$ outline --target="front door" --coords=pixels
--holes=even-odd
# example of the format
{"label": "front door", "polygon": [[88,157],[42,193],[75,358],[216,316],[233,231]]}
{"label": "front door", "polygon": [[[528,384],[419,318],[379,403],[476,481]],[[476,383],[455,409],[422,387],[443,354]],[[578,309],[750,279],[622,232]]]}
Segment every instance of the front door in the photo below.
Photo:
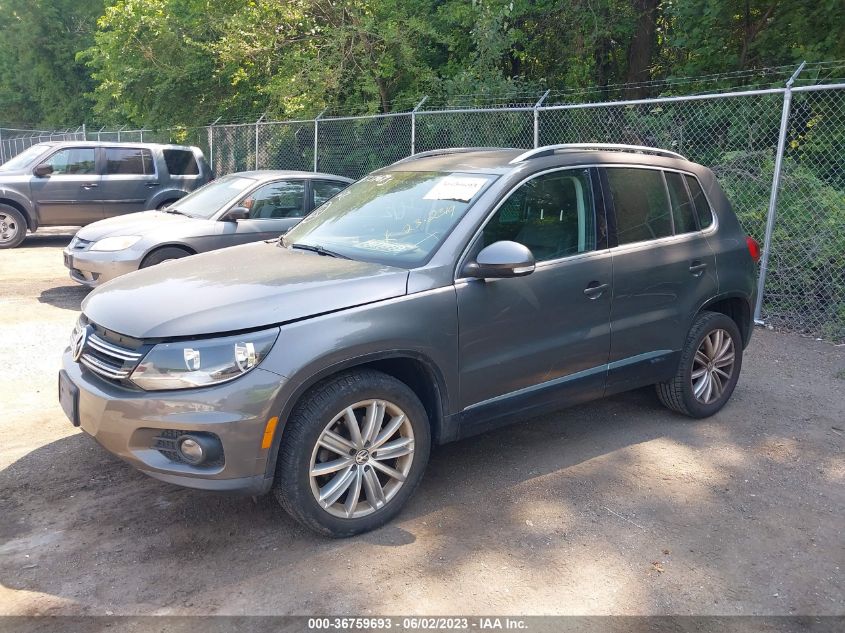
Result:
{"label": "front door", "polygon": [[104,154],[104,165],[100,186],[104,217],[111,217],[128,213],[146,210],[148,201],[160,186],[151,150],[145,148],[107,147],[102,150]]}
{"label": "front door", "polygon": [[92,147],[66,147],[56,151],[39,164],[52,166],[52,173],[44,177],[33,176],[31,180],[32,198],[37,208],[40,224],[56,226],[81,226],[103,218],[100,189],[100,179],[96,167],[96,149]]}
{"label": "front door", "polygon": [[306,215],[306,180],[284,180],[265,184],[246,196],[238,205],[251,209],[249,218],[235,222],[222,222],[222,230],[228,245],[238,244],[276,238],[285,233],[299,222]]}
{"label": "front door", "polygon": [[610,343],[611,256],[606,249],[603,205],[595,205],[597,185],[593,169],[557,170],[536,176],[517,187],[503,202],[484,227],[471,250],[469,261],[485,246],[501,240],[517,241],[531,250],[537,262],[535,271],[525,277],[489,280],[459,279],[456,285],[459,321],[460,405],[468,425],[520,408],[528,417],[534,409],[552,404],[562,406],[603,394]]}

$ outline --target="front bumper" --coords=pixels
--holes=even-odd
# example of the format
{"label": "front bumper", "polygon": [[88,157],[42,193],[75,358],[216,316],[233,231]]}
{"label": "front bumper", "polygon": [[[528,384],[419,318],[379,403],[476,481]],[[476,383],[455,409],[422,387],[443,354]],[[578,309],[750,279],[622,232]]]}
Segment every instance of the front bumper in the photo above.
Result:
{"label": "front bumper", "polygon": [[67,247],[63,252],[65,266],[69,269],[71,279],[89,287],[95,287],[119,276],[138,270],[144,253],[130,249],[109,252],[101,251],[77,250]]}
{"label": "front bumper", "polygon": [[[258,368],[231,382],[198,389],[151,392],[126,388],[106,381],[92,374],[71,359],[70,351],[66,351],[63,357],[63,368],[71,382],[79,389],[78,412],[80,427],[110,452],[148,475],[167,482],[198,489],[238,492],[255,495],[266,493],[272,483],[272,475],[265,475],[270,449],[261,449],[266,423],[273,416],[277,396],[285,381],[277,374]],[[223,462],[213,466],[195,466],[172,460],[155,448],[157,435],[167,431],[214,433],[223,445]]]}

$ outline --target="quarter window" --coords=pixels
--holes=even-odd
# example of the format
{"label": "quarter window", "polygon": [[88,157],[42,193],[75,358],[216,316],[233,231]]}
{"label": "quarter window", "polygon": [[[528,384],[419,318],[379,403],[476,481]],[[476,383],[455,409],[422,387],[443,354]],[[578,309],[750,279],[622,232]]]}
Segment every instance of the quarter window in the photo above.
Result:
{"label": "quarter window", "polygon": [[242,201],[242,205],[250,209],[250,219],[259,219],[300,218],[305,216],[305,181],[300,180],[296,181],[282,181],[272,183],[262,186]]}
{"label": "quarter window", "polygon": [[617,235],[619,245],[666,237],[673,235],[671,213],[661,172],[653,169],[618,168],[607,168],[607,174],[616,213]]}
{"label": "quarter window", "polygon": [[713,221],[713,216],[712,211],[697,179],[691,176],[685,175],[686,181],[691,193],[696,213],[698,217],[700,229],[705,229],[712,225]]}
{"label": "quarter window", "polygon": [[60,150],[45,160],[42,164],[49,165],[53,168],[52,175],[84,175],[95,174],[96,153],[94,148],[68,148]]}
{"label": "quarter window", "polygon": [[169,149],[163,149],[163,155],[168,172],[173,176],[194,175],[199,175],[199,167],[193,153],[189,150]]}
{"label": "quarter window", "polygon": [[150,175],[154,174],[152,155],[150,151],[146,149],[134,148],[106,148],[105,152],[106,158],[106,175]]}
{"label": "quarter window", "polygon": [[537,261],[545,261],[594,250],[596,237],[593,197],[589,169],[559,171],[539,176],[522,185],[510,195],[483,229],[478,249],[501,240],[515,241],[529,248]]}
{"label": "quarter window", "polygon": [[674,220],[675,234],[679,234],[697,231],[696,221],[694,217],[692,204],[685,186],[681,175],[675,172],[663,172],[666,178]]}

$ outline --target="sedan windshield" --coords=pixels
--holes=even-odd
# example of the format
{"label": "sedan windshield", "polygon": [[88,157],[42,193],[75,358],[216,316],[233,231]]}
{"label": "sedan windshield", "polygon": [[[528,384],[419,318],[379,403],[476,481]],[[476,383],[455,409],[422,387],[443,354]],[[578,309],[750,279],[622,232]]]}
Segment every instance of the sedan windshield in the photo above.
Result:
{"label": "sedan windshield", "polygon": [[241,195],[245,191],[256,183],[254,179],[233,175],[228,175],[220,178],[200,188],[188,195],[180,199],[168,209],[175,212],[197,218],[210,218]]}
{"label": "sedan windshield", "polygon": [[283,242],[285,246],[316,247],[345,257],[405,267],[415,267],[427,261],[483,189],[496,178],[492,175],[459,173],[394,171],[369,175],[338,194],[312,213],[286,235]]}
{"label": "sedan windshield", "polygon": [[7,171],[20,169],[25,167],[32,162],[39,156],[50,146],[42,144],[37,144],[28,148],[15,156],[5,163],[0,166],[0,171]]}

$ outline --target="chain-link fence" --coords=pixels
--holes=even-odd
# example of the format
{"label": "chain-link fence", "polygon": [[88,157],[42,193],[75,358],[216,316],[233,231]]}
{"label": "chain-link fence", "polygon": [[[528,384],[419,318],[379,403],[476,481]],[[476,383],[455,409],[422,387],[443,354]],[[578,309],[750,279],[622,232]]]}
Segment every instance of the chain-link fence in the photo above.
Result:
{"label": "chain-link fence", "polygon": [[356,178],[414,153],[449,147],[529,147],[563,143],[604,142],[669,148],[712,168],[731,201],[746,232],[763,243],[764,253],[761,269],[761,302],[754,317],[782,329],[845,342],[845,84],[793,86],[797,71],[786,87],[601,103],[558,103],[546,93],[533,104],[512,104],[508,107],[422,109],[424,99],[413,111],[372,116],[320,117],[310,120],[227,124],[159,131],[118,129],[46,131],[0,129],[0,158],[6,160],[33,144],[46,140],[79,140],[177,142],[201,147],[217,175],[253,169],[289,169],[328,172]]}

